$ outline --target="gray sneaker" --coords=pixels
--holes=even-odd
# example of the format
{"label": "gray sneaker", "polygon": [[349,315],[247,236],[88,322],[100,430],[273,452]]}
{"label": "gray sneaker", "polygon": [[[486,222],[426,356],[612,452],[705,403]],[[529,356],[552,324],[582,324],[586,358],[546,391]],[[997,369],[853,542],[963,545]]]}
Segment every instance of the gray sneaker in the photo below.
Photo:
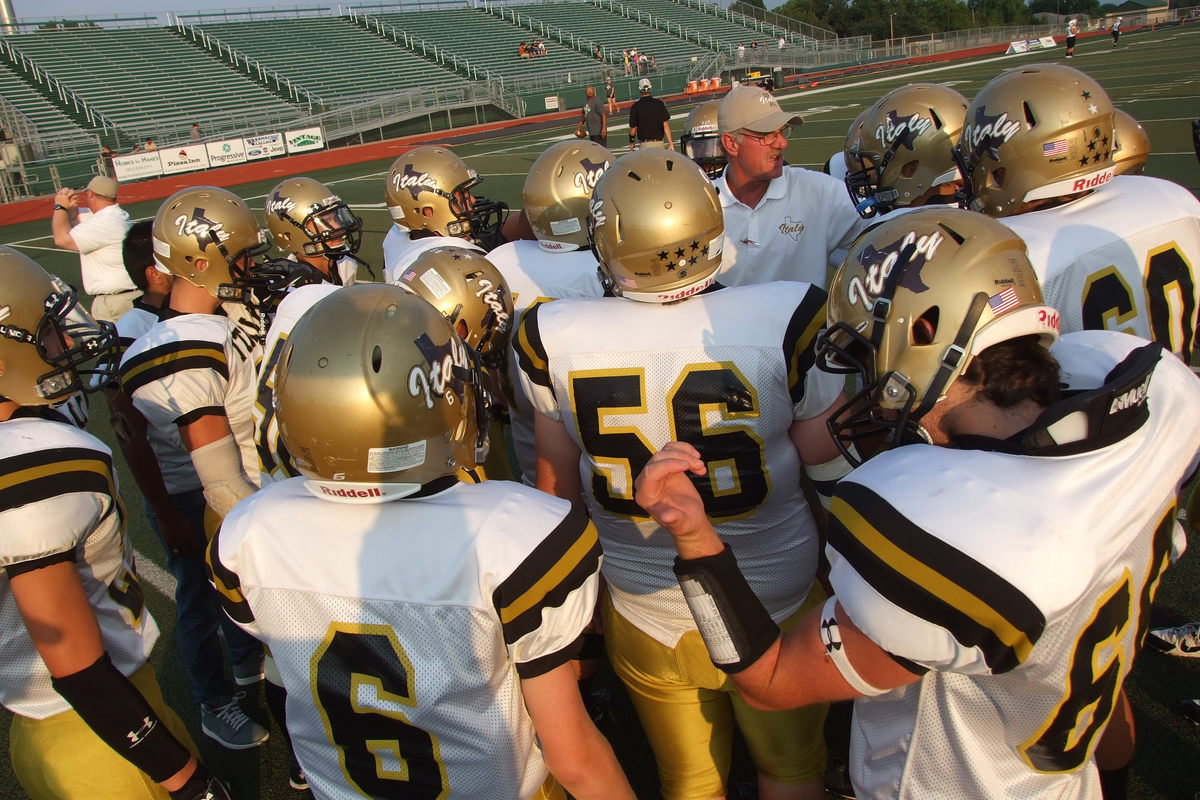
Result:
{"label": "gray sneaker", "polygon": [[1146,642],[1152,647],[1161,652],[1176,656],[1187,657],[1200,657],[1200,623],[1194,622],[1174,627],[1150,629]]}
{"label": "gray sneaker", "polygon": [[228,749],[239,750],[254,748],[267,742],[269,735],[268,730],[250,718],[240,706],[240,701],[245,698],[245,692],[238,692],[224,705],[212,706],[202,702],[201,707],[202,732]]}
{"label": "gray sneaker", "polygon": [[232,665],[232,671],[235,682],[239,686],[245,686],[252,685],[264,679],[264,666],[265,654],[261,652],[247,657],[241,661]]}

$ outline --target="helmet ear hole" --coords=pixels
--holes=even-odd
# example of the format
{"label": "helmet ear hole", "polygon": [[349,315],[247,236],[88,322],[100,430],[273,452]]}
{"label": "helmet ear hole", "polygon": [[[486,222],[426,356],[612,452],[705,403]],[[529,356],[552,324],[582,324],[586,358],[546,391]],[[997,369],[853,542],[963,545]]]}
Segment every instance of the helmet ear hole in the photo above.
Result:
{"label": "helmet ear hole", "polygon": [[913,160],[908,162],[902,167],[901,172],[902,177],[906,178],[910,178],[915,175],[920,164],[919,160]]}
{"label": "helmet ear hole", "polygon": [[992,181],[996,187],[1003,187],[1006,175],[1006,167],[1000,167],[992,171]]}
{"label": "helmet ear hole", "polygon": [[936,306],[929,309],[918,318],[914,320],[910,329],[910,336],[913,344],[919,346],[926,346],[932,344],[936,337],[939,314],[939,310]]}
{"label": "helmet ear hole", "polygon": [[1037,122],[1032,110],[1028,102],[1022,102],[1025,120],[1030,127],[1036,127]]}
{"label": "helmet ear hole", "polygon": [[371,360],[371,364],[373,371],[377,374],[380,372],[382,363],[382,351],[380,345],[375,345],[372,351]]}

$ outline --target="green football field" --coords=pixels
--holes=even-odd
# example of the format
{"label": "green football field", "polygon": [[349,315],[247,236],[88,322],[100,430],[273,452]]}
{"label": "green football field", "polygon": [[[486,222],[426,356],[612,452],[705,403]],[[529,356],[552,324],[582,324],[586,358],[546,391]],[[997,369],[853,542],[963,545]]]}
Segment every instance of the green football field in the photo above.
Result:
{"label": "green football field", "polygon": [[[1191,144],[1190,121],[1200,114],[1200,26],[1127,33],[1115,51],[1106,36],[1081,40],[1071,65],[1089,72],[1105,86],[1116,105],[1144,123],[1153,146],[1146,174],[1175,181],[1200,195],[1200,169]],[[211,768],[232,782],[235,799],[302,797],[287,786],[286,760],[278,738],[252,751],[230,752],[200,734],[197,712],[191,701],[173,639],[174,618],[171,583],[161,549],[145,521],[133,479],[123,468],[120,477],[148,604],[164,632],[152,659],[167,699],[185,719]],[[1200,696],[1200,660],[1174,659],[1147,652],[1139,656],[1128,685],[1135,709],[1139,742],[1132,772],[1132,797],[1150,800],[1192,798],[1200,789],[1200,730],[1176,713],[1179,700]],[[790,88],[776,92],[784,108],[802,113],[807,123],[795,132],[786,157],[793,164],[817,168],[840,146],[849,121],[884,92],[909,82],[928,81],[948,84],[969,98],[1003,68],[1061,57],[1061,49],[1048,54],[992,57],[863,74],[799,90]],[[478,192],[520,207],[522,181],[534,159],[547,145],[571,136],[574,120],[551,129],[531,124],[459,141],[448,134],[446,141],[486,179]],[[390,223],[383,201],[384,180],[390,159],[309,173],[334,188],[364,220],[363,257],[382,273],[381,241]],[[653,764],[627,703],[616,689],[610,715],[602,723],[642,798],[658,797]],[[1200,619],[1200,557],[1188,554],[1164,578],[1152,622],[1155,626]],[[0,228],[0,242],[16,247],[78,286],[78,256],[54,248],[48,220]],[[279,161],[276,178],[230,187],[259,211],[267,190],[289,174],[286,161]],[[0,800],[23,797],[13,778],[8,758],[0,758]],[[93,400],[91,431],[113,446],[103,400]],[[625,151],[624,111],[609,123],[609,142],[618,153]],[[154,201],[125,207],[135,219],[152,217],[158,205]],[[676,136],[691,105],[672,103]],[[737,777],[753,774],[743,760],[734,768]],[[254,694],[260,721],[268,720],[260,697]],[[7,725],[2,725],[0,739],[7,745]],[[204,173],[197,173],[195,183],[205,183]],[[1052,576],[1056,567],[1040,567]]]}

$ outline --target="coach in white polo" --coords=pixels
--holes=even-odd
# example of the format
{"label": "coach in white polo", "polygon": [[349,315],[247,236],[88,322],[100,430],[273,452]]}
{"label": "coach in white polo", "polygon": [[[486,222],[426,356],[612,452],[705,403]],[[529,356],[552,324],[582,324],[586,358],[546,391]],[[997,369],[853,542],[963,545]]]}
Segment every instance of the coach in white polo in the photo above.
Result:
{"label": "coach in white polo", "polygon": [[[105,176],[95,176],[83,192],[61,187],[56,194],[51,221],[55,246],[79,252],[84,292],[93,297],[91,314],[98,319],[114,321],[131,308],[134,301],[140,294],[125,269],[122,256],[122,242],[131,225],[130,217],[117,203],[117,181]],[[80,215],[79,205],[86,205],[91,213]]]}
{"label": "coach in white polo", "polygon": [[845,251],[866,225],[853,206],[842,182],[823,173],[784,165],[784,154],[791,128],[804,123],[802,117],[783,111],[774,96],[759,87],[744,85],[732,89],[722,100],[718,112],[718,131],[729,162],[721,177],[715,181],[723,209],[725,228],[725,246],[719,282],[730,287],[781,280],[803,281],[826,287],[829,267],[836,267]]}

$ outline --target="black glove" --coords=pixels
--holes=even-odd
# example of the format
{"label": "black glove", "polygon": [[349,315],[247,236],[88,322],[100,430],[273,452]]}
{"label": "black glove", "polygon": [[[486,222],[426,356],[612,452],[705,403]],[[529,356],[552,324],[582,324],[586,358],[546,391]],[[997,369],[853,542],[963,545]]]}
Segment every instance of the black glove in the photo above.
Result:
{"label": "black glove", "polygon": [[204,764],[199,764],[191,777],[183,787],[170,793],[172,800],[232,800],[227,788],[220,780],[210,774]]}

